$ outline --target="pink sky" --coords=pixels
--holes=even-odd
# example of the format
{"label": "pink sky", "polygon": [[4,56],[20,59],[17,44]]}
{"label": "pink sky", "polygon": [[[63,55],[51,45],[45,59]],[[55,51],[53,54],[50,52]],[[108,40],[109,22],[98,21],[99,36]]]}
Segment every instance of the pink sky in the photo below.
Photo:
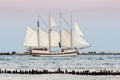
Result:
{"label": "pink sky", "polygon": [[[59,23],[59,21],[57,21],[59,18],[59,14],[58,13],[62,12],[64,17],[68,20],[70,19],[70,15],[72,14],[75,21],[76,20],[79,24],[81,29],[85,35],[85,40],[93,46],[87,49],[89,51],[114,51],[120,51],[120,45],[117,44],[120,42],[120,37],[116,35],[120,35],[120,0],[0,0],[0,40],[0,50],[7,51],[13,51],[11,50],[20,51],[24,51],[25,49],[23,46],[25,31],[28,25],[36,27],[37,16],[40,15],[47,21],[48,15],[50,11],[51,13],[51,14],[55,20],[56,21]],[[111,47],[111,45],[113,46],[115,47]]]}
{"label": "pink sky", "polygon": [[65,11],[63,10],[78,11],[84,11],[82,12],[91,11],[93,12],[94,11],[114,12],[120,12],[120,0],[0,0],[0,11],[4,12],[5,11],[14,11],[12,12],[16,11],[17,13],[17,11],[30,12],[28,11],[33,12],[33,11],[35,12],[39,10],[40,11],[63,11],[61,10]]}

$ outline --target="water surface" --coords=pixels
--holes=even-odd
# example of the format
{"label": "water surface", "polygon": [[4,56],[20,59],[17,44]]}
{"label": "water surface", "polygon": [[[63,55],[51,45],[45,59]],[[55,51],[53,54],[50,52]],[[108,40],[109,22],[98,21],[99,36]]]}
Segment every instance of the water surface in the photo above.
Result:
{"label": "water surface", "polygon": [[23,56],[13,55],[1,55],[0,58],[0,69],[8,69],[13,70],[18,69],[18,70],[22,69],[23,70],[36,69],[41,70],[45,69],[52,70],[58,70],[56,69],[60,68],[64,70],[66,69],[71,70],[80,70],[78,71],[85,70],[105,70],[103,69],[112,70],[120,70],[120,55],[79,55],[72,57],[34,57],[30,55]]}

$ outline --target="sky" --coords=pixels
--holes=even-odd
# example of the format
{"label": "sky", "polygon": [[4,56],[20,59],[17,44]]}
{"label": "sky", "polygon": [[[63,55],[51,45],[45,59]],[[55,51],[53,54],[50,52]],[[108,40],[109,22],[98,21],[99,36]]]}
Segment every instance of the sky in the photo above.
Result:
{"label": "sky", "polygon": [[77,21],[79,25],[85,36],[83,37],[90,45],[91,43],[91,47],[81,50],[84,51],[95,51],[116,52],[120,52],[120,36],[119,38],[120,32],[120,0],[0,0],[0,52],[10,52],[14,51],[21,52],[26,51],[26,49],[23,45],[25,37],[26,30],[27,26],[32,26],[36,27],[37,16],[40,15],[47,21],[48,19],[49,12],[57,22],[59,18],[59,13],[61,12],[64,17],[70,22],[70,17],[71,13],[73,15],[73,19]]}

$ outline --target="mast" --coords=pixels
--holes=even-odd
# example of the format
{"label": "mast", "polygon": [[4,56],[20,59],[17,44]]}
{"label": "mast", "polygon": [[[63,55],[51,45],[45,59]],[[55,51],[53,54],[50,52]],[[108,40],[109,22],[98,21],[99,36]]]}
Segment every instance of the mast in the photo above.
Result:
{"label": "mast", "polygon": [[61,19],[62,13],[60,13],[60,43],[59,44],[62,51],[62,35],[61,24]]}
{"label": "mast", "polygon": [[73,20],[72,19],[73,19],[71,14],[71,47],[73,48]]}
{"label": "mast", "polygon": [[50,36],[51,26],[50,22],[51,23],[50,17],[51,17],[49,12],[49,32],[48,30],[49,38],[49,51],[50,53],[51,46],[50,42],[51,44]]}
{"label": "mast", "polygon": [[38,49],[39,47],[39,17],[38,15],[37,27],[37,34],[38,36],[37,35],[38,39]]}

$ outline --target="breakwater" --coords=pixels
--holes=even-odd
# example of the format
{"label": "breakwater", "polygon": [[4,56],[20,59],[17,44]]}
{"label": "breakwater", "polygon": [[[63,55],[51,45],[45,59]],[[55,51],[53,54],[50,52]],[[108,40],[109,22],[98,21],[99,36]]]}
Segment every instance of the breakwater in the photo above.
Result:
{"label": "breakwater", "polygon": [[113,74],[115,75],[117,74],[118,76],[120,69],[120,55],[86,55],[79,55],[72,57],[34,57],[30,55],[23,56],[15,55],[11,56],[7,55],[1,55],[0,58],[0,69],[1,69],[0,73],[22,74],[33,74],[31,73],[37,74],[41,74],[45,73],[47,74],[58,73],[58,68],[60,68],[60,73],[65,74],[70,74],[89,75],[93,75],[91,74],[97,75],[101,74],[101,75],[105,74],[110,75],[108,74],[113,75]]}
{"label": "breakwater", "polygon": [[76,70],[68,71],[67,69],[65,70],[61,70],[59,67],[58,70],[55,71],[45,70],[40,71],[42,70],[32,70],[34,69],[30,70],[5,70],[7,69],[3,70],[0,69],[0,73],[3,74],[1,73],[8,74],[67,74],[80,75],[120,75],[120,72],[119,71],[107,70],[93,71],[86,70],[84,71],[74,71]]}

